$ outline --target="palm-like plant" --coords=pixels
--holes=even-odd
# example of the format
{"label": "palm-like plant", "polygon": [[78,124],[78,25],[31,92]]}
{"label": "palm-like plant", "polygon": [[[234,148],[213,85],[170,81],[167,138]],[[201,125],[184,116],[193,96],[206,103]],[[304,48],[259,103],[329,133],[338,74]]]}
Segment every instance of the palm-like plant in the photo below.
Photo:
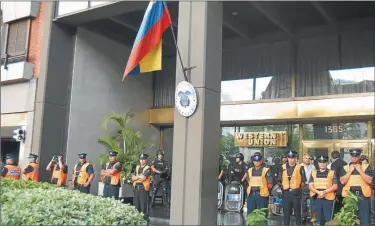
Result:
{"label": "palm-like plant", "polygon": [[[133,171],[138,163],[138,156],[148,148],[154,146],[153,144],[144,142],[140,131],[135,131],[129,127],[129,123],[133,115],[130,110],[124,114],[112,112],[106,116],[103,122],[103,127],[105,132],[108,132],[108,124],[112,121],[117,124],[117,132],[112,136],[104,136],[98,139],[99,143],[104,145],[110,150],[118,152],[118,161],[123,164],[121,175],[122,180],[127,183],[130,183],[131,175]],[[100,164],[103,166],[109,161],[108,152],[100,154],[99,159]]]}

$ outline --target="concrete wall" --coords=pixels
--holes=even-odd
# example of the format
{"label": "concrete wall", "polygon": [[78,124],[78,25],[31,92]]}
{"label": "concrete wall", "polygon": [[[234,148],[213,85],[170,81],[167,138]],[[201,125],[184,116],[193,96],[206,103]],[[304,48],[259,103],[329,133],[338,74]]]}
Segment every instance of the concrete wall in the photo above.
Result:
{"label": "concrete wall", "polygon": [[23,112],[34,111],[34,106],[36,87],[36,79],[32,79],[28,82],[19,83],[11,84],[1,85],[1,114],[5,114]]}
{"label": "concrete wall", "polygon": [[153,142],[156,146],[159,139],[159,133],[157,129],[148,125],[148,111],[152,106],[153,95],[151,74],[142,74],[135,76],[126,78],[124,82],[121,81],[123,72],[130,50],[126,47],[86,29],[79,27],[77,30],[77,35],[74,60],[71,96],[67,148],[67,161],[70,173],[73,167],[78,161],[77,154],[83,152],[88,153],[88,160],[94,164],[96,176],[90,193],[97,194],[99,175],[101,169],[97,159],[100,154],[107,151],[103,145],[97,143],[98,138],[103,135],[102,122],[105,115],[111,112],[125,112],[130,109],[136,114],[132,122],[132,127],[141,131],[146,141]]}

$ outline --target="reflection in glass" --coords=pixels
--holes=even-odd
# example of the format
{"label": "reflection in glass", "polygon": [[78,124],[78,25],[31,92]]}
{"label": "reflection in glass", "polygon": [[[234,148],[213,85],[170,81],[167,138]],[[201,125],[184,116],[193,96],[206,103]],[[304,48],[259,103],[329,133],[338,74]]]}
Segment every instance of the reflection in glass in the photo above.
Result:
{"label": "reflection in glass", "polygon": [[59,1],[58,6],[58,15],[60,16],[64,14],[69,14],[67,13],[75,12],[80,10],[87,9],[88,7],[88,1],[78,1],[74,2],[64,1]]}
{"label": "reflection in glass", "polygon": [[222,127],[222,135],[220,143],[220,153],[227,157],[234,157],[234,156],[238,151],[239,153],[239,148],[235,146],[234,141],[234,132],[239,130],[234,127]]}
{"label": "reflection in glass", "polygon": [[223,102],[240,101],[253,100],[253,79],[241,79],[243,80],[239,80],[223,81],[221,83],[221,101]]}
{"label": "reflection in glass", "polygon": [[331,81],[332,91],[335,94],[357,93],[368,92],[375,92],[375,67],[366,67],[364,68],[345,69],[337,70],[330,70],[329,73],[331,77]]}
{"label": "reflection in glass", "polygon": [[267,99],[266,94],[272,92],[271,88],[276,88],[271,86],[270,85],[271,81],[273,77],[271,76],[267,77],[256,78],[256,82],[255,97],[256,100]]}
{"label": "reflection in glass", "polygon": [[357,122],[353,123],[329,123],[303,124],[303,139],[306,140],[331,139],[342,139],[346,140],[361,139],[367,139],[367,123],[363,122]]}

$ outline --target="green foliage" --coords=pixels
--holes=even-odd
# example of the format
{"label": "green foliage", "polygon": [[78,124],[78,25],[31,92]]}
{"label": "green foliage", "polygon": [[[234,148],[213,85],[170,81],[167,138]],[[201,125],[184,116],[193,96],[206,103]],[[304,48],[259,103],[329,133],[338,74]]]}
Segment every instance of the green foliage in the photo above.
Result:
{"label": "green foliage", "polygon": [[115,132],[113,136],[107,135],[99,138],[98,141],[101,145],[102,144],[108,148],[108,152],[104,153],[100,154],[99,159],[99,163],[103,166],[109,161],[109,157],[108,153],[111,150],[118,152],[118,161],[123,164],[123,168],[121,173],[121,177],[124,182],[130,183],[131,175],[136,165],[138,164],[139,160],[138,156],[147,149],[154,146],[153,144],[144,142],[142,135],[140,131],[135,131],[128,126],[133,115],[130,110],[124,114],[113,112],[107,115],[103,121],[103,126],[104,130],[108,135],[108,126],[110,122],[115,122],[116,127]]}
{"label": "green foliage", "polygon": [[44,183],[37,183],[29,181],[18,181],[7,179],[2,179],[1,182],[2,191],[1,196],[1,225],[120,225],[146,225],[147,223],[143,218],[143,214],[138,212],[135,208],[131,206],[112,199],[81,193],[77,191],[73,191]]}
{"label": "green foliage", "polygon": [[261,209],[254,209],[247,217],[246,225],[253,226],[266,226],[267,224],[266,218],[266,214],[268,209],[267,208],[263,208]]}
{"label": "green foliage", "polygon": [[358,199],[361,197],[356,196],[350,192],[348,192],[348,196],[342,200],[344,204],[343,206],[337,214],[335,215],[334,220],[338,222],[341,225],[360,225],[360,221],[357,214],[358,212]]}

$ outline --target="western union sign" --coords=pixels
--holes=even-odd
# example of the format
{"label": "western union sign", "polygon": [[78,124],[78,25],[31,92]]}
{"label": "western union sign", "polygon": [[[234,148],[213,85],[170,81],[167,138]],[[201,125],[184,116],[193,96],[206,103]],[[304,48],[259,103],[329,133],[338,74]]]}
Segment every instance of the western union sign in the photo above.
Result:
{"label": "western union sign", "polygon": [[235,135],[235,146],[246,147],[262,147],[266,146],[271,147],[283,147],[287,146],[287,139],[288,139],[286,131],[281,131],[279,132],[236,132]]}

